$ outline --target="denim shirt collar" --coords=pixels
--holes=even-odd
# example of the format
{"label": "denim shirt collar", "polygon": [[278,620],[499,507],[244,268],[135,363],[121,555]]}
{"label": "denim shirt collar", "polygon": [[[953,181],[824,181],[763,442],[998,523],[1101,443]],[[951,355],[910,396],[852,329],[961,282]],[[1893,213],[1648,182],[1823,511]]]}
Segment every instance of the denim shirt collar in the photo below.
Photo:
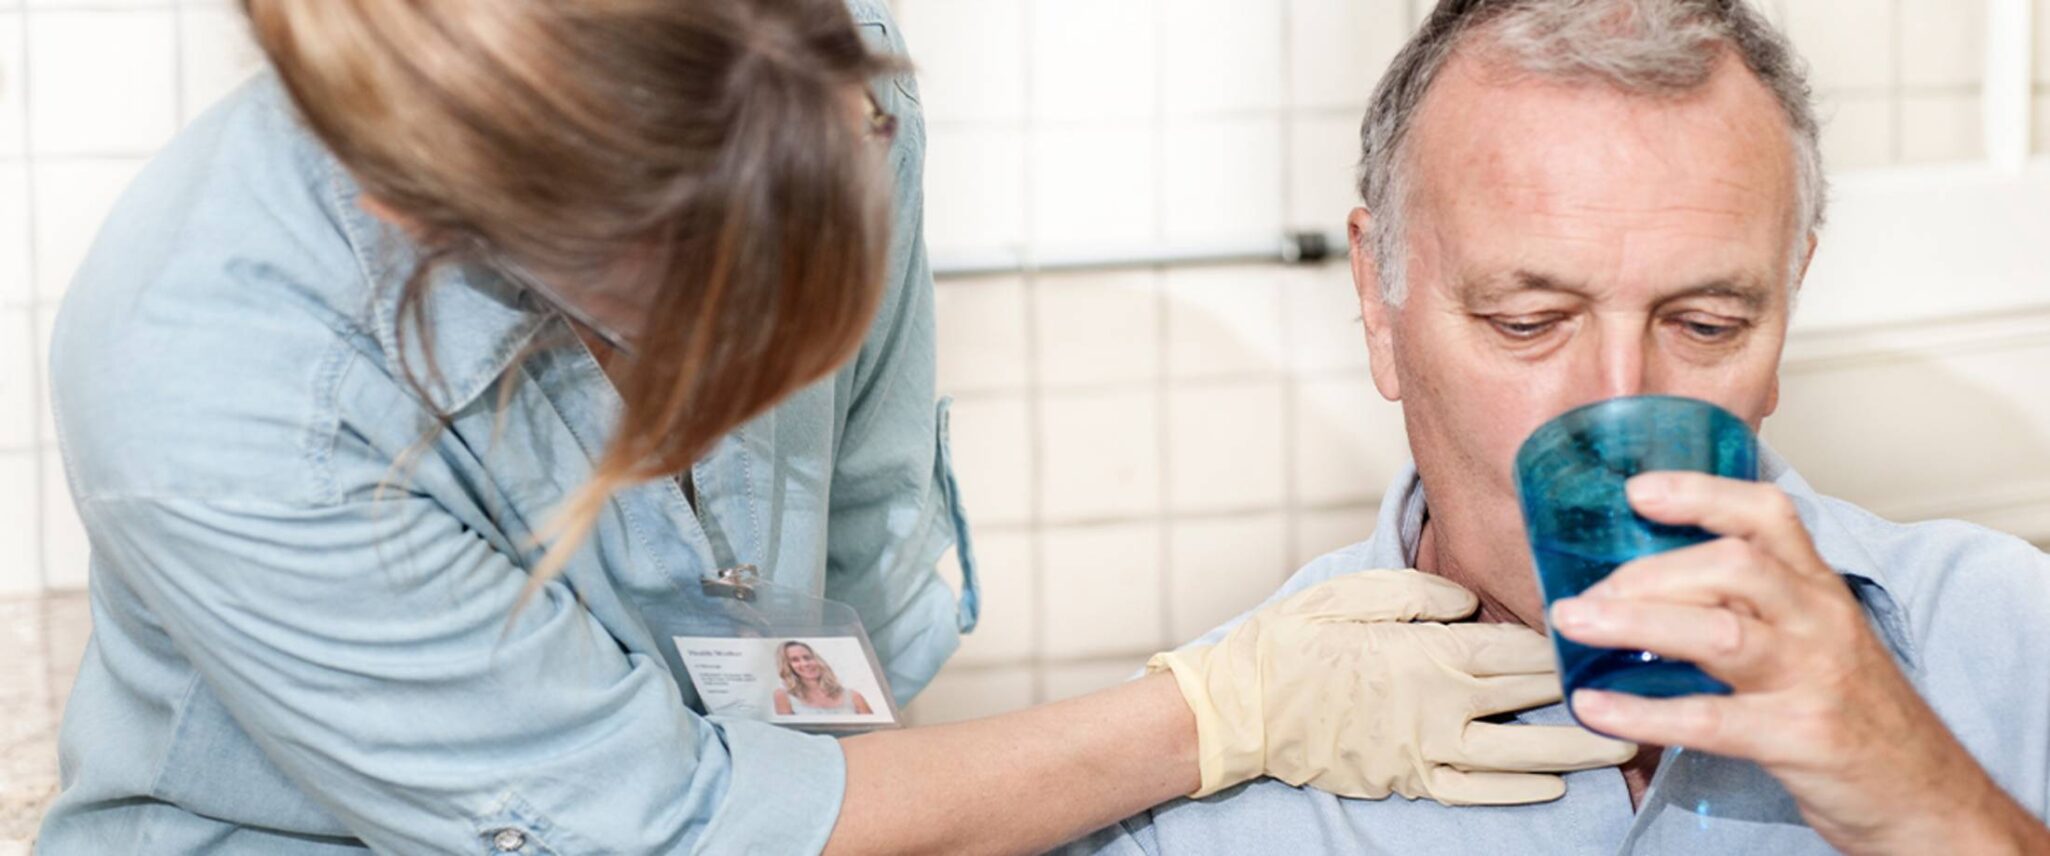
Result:
{"label": "denim shirt collar", "polygon": [[[1759,480],[1775,484],[1792,499],[1821,557],[1842,577],[1866,613],[1870,624],[1911,678],[1917,677],[1917,660],[1905,613],[1887,587],[1885,566],[1858,539],[1838,524],[1825,508],[1818,493],[1781,456],[1761,442]],[[1367,548],[1369,567],[1414,567],[1428,508],[1426,492],[1413,463],[1405,465],[1386,493],[1376,531]]]}
{"label": "denim shirt collar", "polygon": [[[346,235],[369,290],[361,316],[394,375],[408,369],[421,379],[431,403],[447,414],[464,409],[516,362],[535,339],[538,332],[554,319],[529,294],[488,269],[473,264],[447,263],[433,273],[422,306],[432,334],[424,339],[419,328],[408,328],[401,337],[401,324],[411,324],[400,314],[400,289],[419,261],[419,247],[401,230],[372,216],[358,204],[363,190],[339,163],[329,159],[326,196],[339,225]],[[438,384],[429,377],[429,355],[440,376]]]}

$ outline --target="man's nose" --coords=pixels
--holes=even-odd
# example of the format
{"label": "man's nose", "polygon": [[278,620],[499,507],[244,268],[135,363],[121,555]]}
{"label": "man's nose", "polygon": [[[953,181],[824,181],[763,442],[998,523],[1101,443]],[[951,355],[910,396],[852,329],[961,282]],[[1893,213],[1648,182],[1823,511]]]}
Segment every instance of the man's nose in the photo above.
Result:
{"label": "man's nose", "polygon": [[1603,335],[1597,360],[1597,385],[1603,399],[1644,394],[1647,387],[1645,345],[1639,336],[1623,335]]}

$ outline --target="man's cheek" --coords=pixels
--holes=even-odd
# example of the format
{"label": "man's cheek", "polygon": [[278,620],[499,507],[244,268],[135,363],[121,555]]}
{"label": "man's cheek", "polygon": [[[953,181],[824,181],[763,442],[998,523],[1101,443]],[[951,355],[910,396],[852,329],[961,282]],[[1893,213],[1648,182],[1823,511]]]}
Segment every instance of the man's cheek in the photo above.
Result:
{"label": "man's cheek", "polygon": [[1443,429],[1452,442],[1462,446],[1475,471],[1483,473],[1498,487],[1512,486],[1514,457],[1524,439],[1542,423],[1565,409],[1542,384],[1532,384],[1528,379],[1472,377],[1459,386],[1461,406],[1453,410]]}
{"label": "man's cheek", "polygon": [[1778,380],[1775,362],[1748,360],[1742,363],[1721,367],[1717,370],[1692,373],[1662,392],[1666,394],[1699,399],[1713,403],[1735,414],[1755,430],[1763,419],[1773,408],[1776,396]]}

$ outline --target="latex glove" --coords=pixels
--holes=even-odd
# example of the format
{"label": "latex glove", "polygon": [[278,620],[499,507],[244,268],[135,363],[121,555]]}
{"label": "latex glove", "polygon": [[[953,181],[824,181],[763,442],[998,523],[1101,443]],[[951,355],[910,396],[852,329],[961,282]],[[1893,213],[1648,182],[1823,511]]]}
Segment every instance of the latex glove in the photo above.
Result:
{"label": "latex glove", "polygon": [[1565,792],[1559,772],[1617,765],[1634,755],[1636,747],[1572,726],[1510,725],[1476,722],[1476,718],[1553,703],[1561,694],[1547,637],[1518,624],[1440,623],[1469,616],[1477,607],[1477,597],[1453,582],[1412,570],[1369,570],[1327,581],[1256,612],[1216,644],[1154,655],[1147,672],[1171,671],[1197,720],[1201,781],[1197,798],[1262,775],[1351,797],[1428,797],[1446,805],[1531,803],[1556,799]]}

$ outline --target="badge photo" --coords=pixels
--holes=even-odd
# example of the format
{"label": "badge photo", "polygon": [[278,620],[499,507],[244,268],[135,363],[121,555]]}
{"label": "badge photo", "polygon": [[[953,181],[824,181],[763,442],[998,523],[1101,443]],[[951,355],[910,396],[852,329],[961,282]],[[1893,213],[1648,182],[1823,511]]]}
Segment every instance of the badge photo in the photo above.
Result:
{"label": "badge photo", "polygon": [[709,714],[741,717],[794,726],[876,726],[894,724],[887,697],[858,638],[838,636],[772,638],[677,637],[673,640]]}

